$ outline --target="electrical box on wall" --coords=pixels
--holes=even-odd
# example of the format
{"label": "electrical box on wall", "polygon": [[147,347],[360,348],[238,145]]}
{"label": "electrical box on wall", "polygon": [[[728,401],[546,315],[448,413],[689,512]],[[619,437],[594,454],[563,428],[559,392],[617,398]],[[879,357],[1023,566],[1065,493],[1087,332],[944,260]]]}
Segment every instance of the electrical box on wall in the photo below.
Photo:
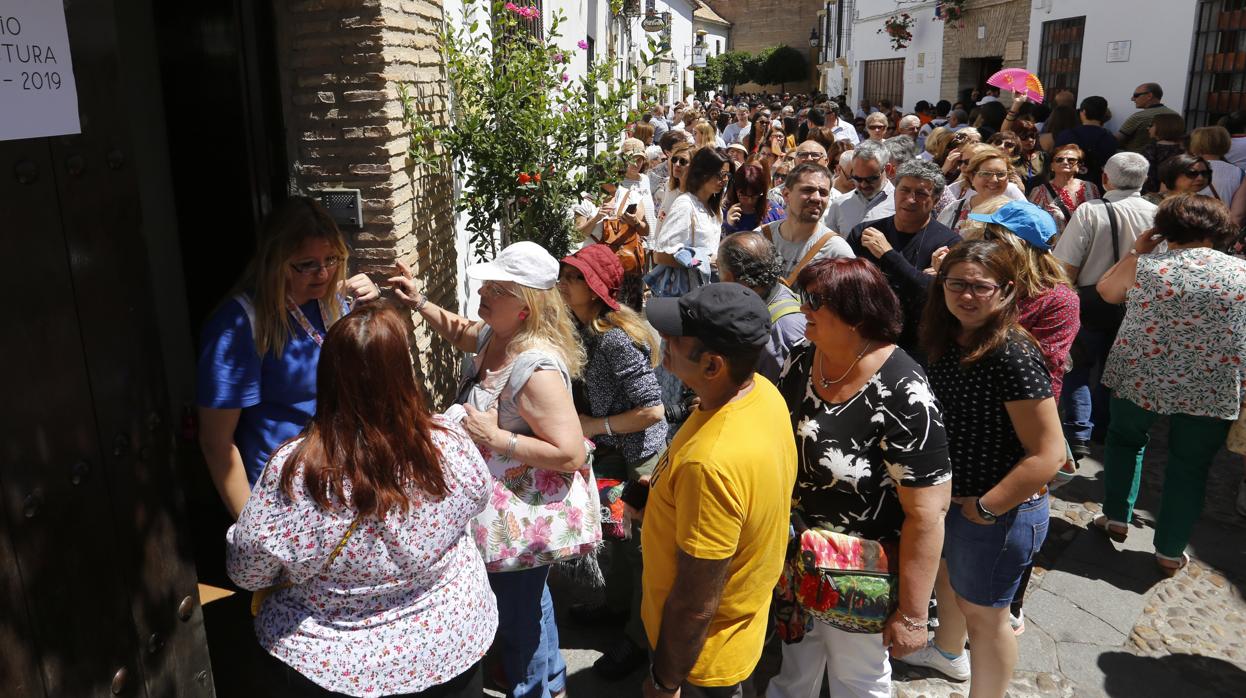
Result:
{"label": "electrical box on wall", "polygon": [[339,226],[344,228],[361,229],[363,225],[360,189],[324,189],[313,192],[318,199]]}

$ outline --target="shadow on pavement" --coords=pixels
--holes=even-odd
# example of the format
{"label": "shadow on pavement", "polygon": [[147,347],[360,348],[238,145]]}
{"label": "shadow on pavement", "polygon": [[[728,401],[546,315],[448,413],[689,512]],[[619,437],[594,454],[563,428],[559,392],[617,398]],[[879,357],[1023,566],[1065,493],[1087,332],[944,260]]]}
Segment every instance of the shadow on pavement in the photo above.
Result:
{"label": "shadow on pavement", "polygon": [[1109,652],[1099,656],[1098,664],[1104,675],[1104,691],[1113,698],[1144,696],[1178,695],[1184,698],[1246,696],[1246,671],[1231,663],[1219,659],[1189,654],[1174,654],[1156,658],[1140,656],[1125,652]]}

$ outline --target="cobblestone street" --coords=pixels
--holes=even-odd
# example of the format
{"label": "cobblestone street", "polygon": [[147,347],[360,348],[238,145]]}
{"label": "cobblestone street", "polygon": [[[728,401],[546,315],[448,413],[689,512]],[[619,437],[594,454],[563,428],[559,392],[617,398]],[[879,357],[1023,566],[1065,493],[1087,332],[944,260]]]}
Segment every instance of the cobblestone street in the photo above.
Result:
{"label": "cobblestone street", "polygon": [[[1062,696],[1081,698],[1139,696],[1179,696],[1183,698],[1246,696],[1246,522],[1234,512],[1234,501],[1243,470],[1241,459],[1222,450],[1212,469],[1204,511],[1188,550],[1193,560],[1188,569],[1167,580],[1156,571],[1151,540],[1153,513],[1158,505],[1166,447],[1166,423],[1157,426],[1148,455],[1138,510],[1126,544],[1116,544],[1087,526],[1100,509],[1102,490],[1101,464],[1093,459],[1084,460],[1077,480],[1053,494],[1051,530],[1030,584],[1025,607],[1026,632],[1020,637],[1020,662],[1009,694],[1015,698]],[[638,695],[642,669],[617,684],[604,682],[590,669],[593,661],[614,642],[612,630],[577,627],[564,609],[572,601],[590,593],[551,582],[559,609],[559,626],[569,670],[568,695],[607,698]],[[899,698],[966,698],[969,685],[947,681],[930,672],[896,663],[894,691]]]}

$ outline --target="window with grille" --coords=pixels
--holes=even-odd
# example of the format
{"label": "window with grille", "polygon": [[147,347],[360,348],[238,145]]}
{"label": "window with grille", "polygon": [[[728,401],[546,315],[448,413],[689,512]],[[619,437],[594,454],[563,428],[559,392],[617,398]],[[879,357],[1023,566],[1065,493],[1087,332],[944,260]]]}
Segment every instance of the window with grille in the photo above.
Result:
{"label": "window with grille", "polygon": [[894,105],[903,105],[903,90],[904,58],[862,61],[863,86],[861,98],[869,100],[871,104],[876,104],[881,100],[888,100]]}
{"label": "window with grille", "polygon": [[1040,51],[1038,76],[1044,88],[1045,93],[1050,95],[1062,90],[1069,90],[1076,96],[1078,91],[1085,22],[1085,16],[1044,22],[1042,26],[1042,39]]}
{"label": "window with grille", "polygon": [[1187,128],[1214,124],[1221,117],[1232,111],[1246,109],[1246,0],[1201,0],[1198,11],[1185,104],[1185,115]]}

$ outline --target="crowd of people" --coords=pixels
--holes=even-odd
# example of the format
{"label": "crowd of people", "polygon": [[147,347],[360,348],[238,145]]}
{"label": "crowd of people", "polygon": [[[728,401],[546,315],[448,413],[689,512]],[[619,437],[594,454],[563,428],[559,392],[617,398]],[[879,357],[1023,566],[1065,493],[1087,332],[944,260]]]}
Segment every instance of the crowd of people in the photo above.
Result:
{"label": "crowd of people", "polygon": [[[1155,565],[1167,575],[1182,569],[1213,456],[1226,441],[1245,452],[1246,269],[1240,232],[1246,208],[1246,113],[1189,133],[1152,83],[1132,94],[1137,110],[1112,134],[1106,99],[1056,93],[1049,108],[988,90],[906,112],[889,103],[849,105],[817,95],[769,95],[655,106],[625,134],[616,178],[568,212],[585,243],[561,260],[532,242],[516,242],[466,272],[479,287],[479,320],[433,304],[402,262],[383,282],[348,273],[349,247],[330,217],[311,199],[293,198],[273,210],[247,274],[206,324],[199,364],[200,442],[214,481],[236,524],[227,532],[229,574],[254,593],[255,633],[291,695],[479,696],[486,679],[513,697],[565,695],[567,679],[548,580],[552,566],[603,585],[603,601],[570,607],[571,621],[619,629],[594,670],[616,681],[647,665],[643,695],[815,697],[826,680],[831,696],[891,696],[891,659],[933,669],[970,685],[970,698],[1001,698],[1013,675],[1030,571],[1047,534],[1050,492],[1071,480],[1094,442],[1103,443],[1106,493],[1095,528],[1118,542],[1130,535],[1149,432],[1160,416],[1170,417],[1169,450],[1155,536]],[[432,412],[410,352],[413,317],[468,356],[453,405]],[[778,675],[753,676],[767,642],[782,645]]]}

